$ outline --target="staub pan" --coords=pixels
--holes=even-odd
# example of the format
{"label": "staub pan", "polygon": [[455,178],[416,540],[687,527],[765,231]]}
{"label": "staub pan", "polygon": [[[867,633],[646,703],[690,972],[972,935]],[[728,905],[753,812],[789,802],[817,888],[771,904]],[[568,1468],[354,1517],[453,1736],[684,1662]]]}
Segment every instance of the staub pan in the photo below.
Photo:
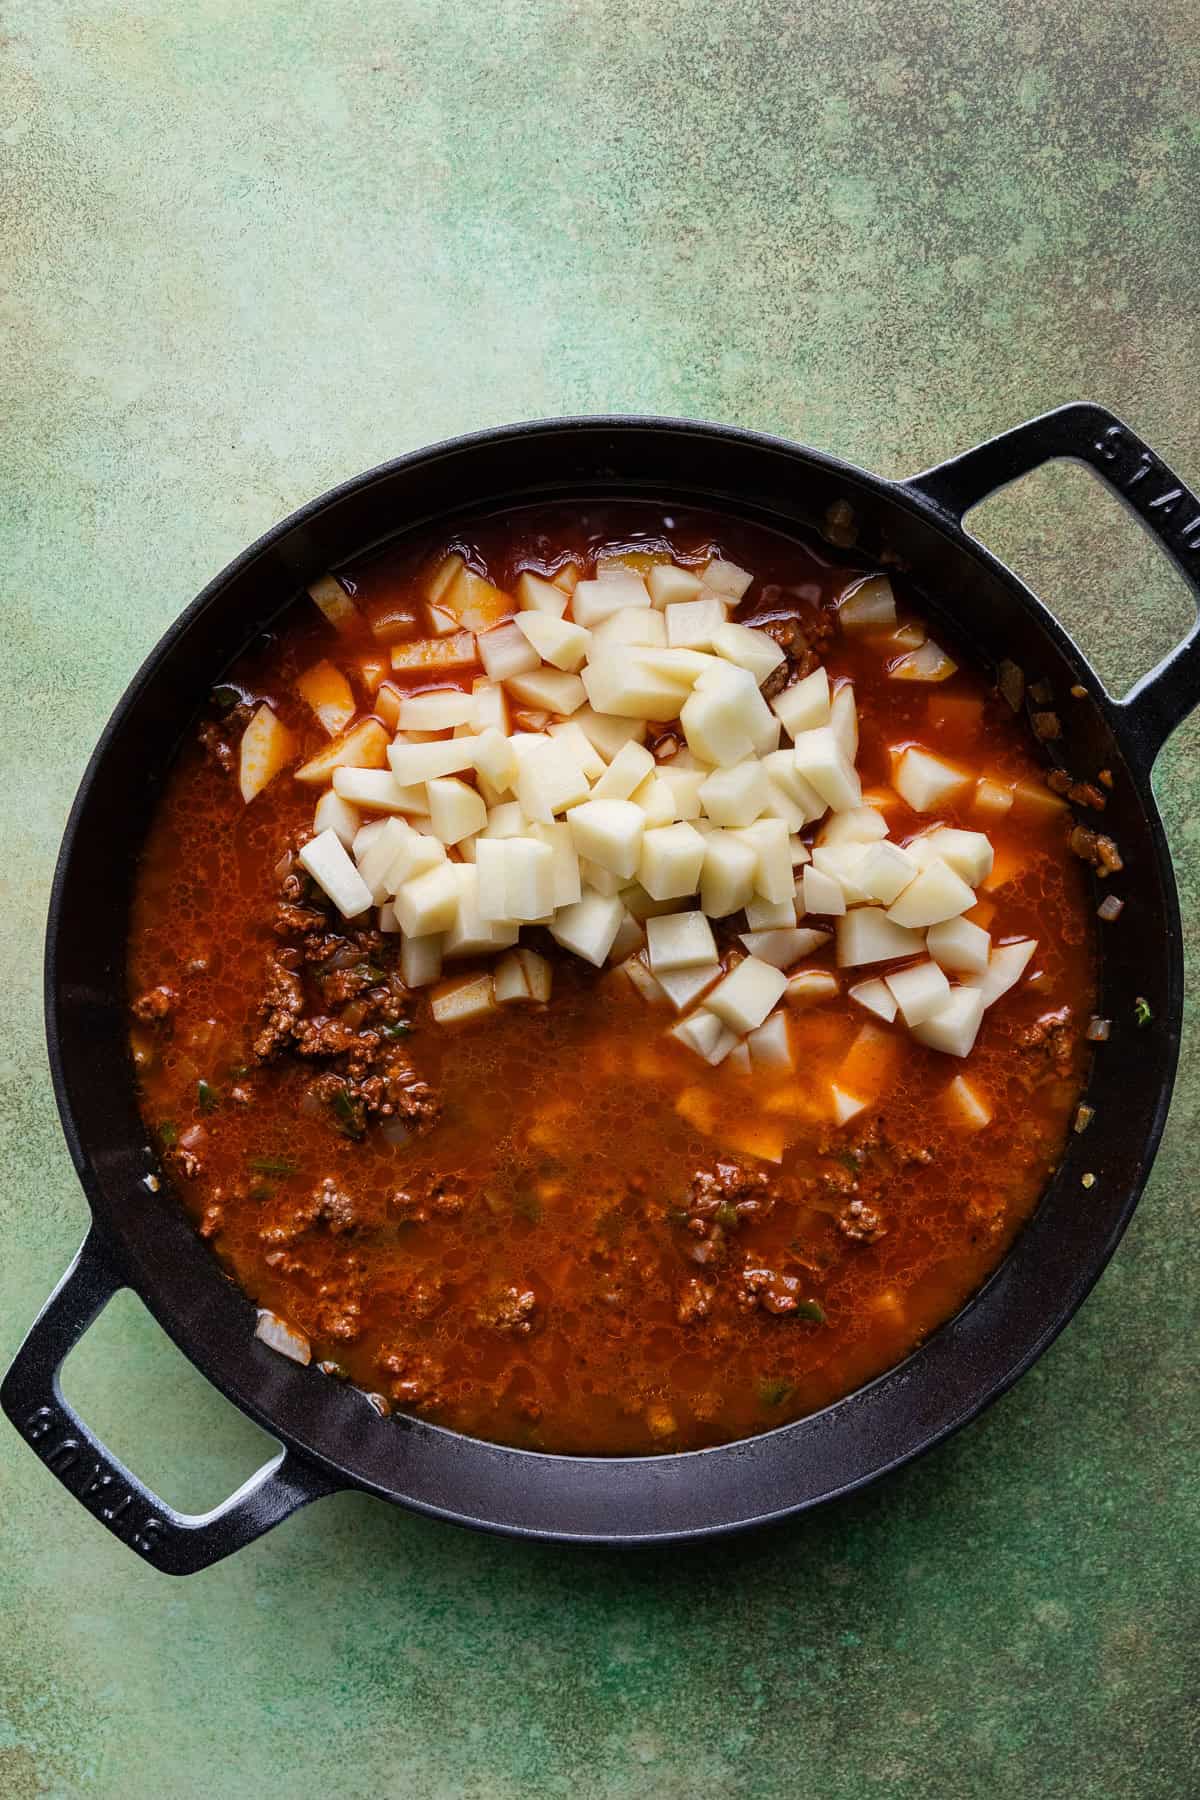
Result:
{"label": "staub pan", "polygon": [[[382,466],[325,495],[271,531],[220,575],[164,636],[123,696],[88,765],[65,834],[49,909],[45,977],[49,1058],[62,1123],[93,1217],[84,1245],[21,1347],[0,1391],[6,1415],[51,1472],[113,1533],[159,1570],[185,1575],[230,1554],[317,1497],[352,1487],[441,1518],[529,1537],[619,1543],[703,1537],[781,1518],[850,1491],[934,1445],[977,1414],[1032,1364],[1080,1305],[1113,1252],[1145,1183],[1169,1108],[1183,1000],[1177,891],[1149,780],[1156,752],[1200,695],[1200,625],[1121,701],[1108,696],[1082,653],[1030,591],[962,529],[963,514],[997,488],[1053,458],[1072,458],[1094,469],[1154,535],[1200,600],[1200,504],[1131,430],[1098,405],[1076,404],[1035,419],[912,479],[895,484],[790,443],[710,424],[639,418],[594,418],[519,425],[449,442]],[[227,664],[317,574],[402,531],[541,499],[627,496],[710,507],[785,530],[818,526],[832,502],[849,501],[865,552],[892,551],[906,563],[933,616],[946,613],[987,664],[1008,656],[1060,694],[1079,684],[1089,696],[1065,707],[1064,761],[1081,769],[1112,768],[1115,783],[1105,821],[1125,855],[1122,925],[1100,932],[1102,1012],[1117,1022],[1110,1042],[1098,1047],[1087,1097],[1096,1110],[1005,1260],[973,1300],[902,1364],[827,1410],[747,1441],[688,1454],[606,1459],[542,1455],[489,1444],[408,1418],[381,1419],[360,1393],[287,1361],[253,1339],[253,1306],[227,1279],[166,1189],[154,1196],[143,1180],[155,1164],[138,1113],[126,1037],[124,946],[132,876],[145,830],[181,732]],[[280,1443],[279,1453],[223,1505],[199,1517],[175,1513],[119,1462],[64,1400],[57,1375],[65,1357],[115,1291],[130,1286],[192,1362]],[[1149,999],[1153,1025],[1134,1029],[1136,996]]]}

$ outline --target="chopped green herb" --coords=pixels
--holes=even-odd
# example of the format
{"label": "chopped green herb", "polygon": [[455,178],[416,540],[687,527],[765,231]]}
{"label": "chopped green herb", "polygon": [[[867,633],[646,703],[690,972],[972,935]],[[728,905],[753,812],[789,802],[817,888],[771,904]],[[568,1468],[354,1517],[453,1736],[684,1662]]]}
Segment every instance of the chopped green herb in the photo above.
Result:
{"label": "chopped green herb", "polygon": [[255,1157],[248,1159],[248,1165],[251,1170],[259,1174],[286,1177],[293,1176],[297,1171],[297,1164],[285,1157],[271,1157]]}
{"label": "chopped green herb", "polygon": [[206,1079],[200,1079],[197,1084],[197,1097],[201,1113],[208,1114],[214,1111],[220,1102],[216,1091]]}
{"label": "chopped green herb", "polygon": [[738,1222],[738,1214],[735,1206],[728,1202],[723,1202],[717,1207],[715,1215],[716,1222],[725,1227],[735,1227]]}
{"label": "chopped green herb", "polygon": [[364,1134],[364,1124],[359,1112],[345,1089],[341,1089],[335,1095],[332,1102],[338,1128],[344,1135],[356,1140],[361,1139]]}
{"label": "chopped green herb", "polygon": [[826,1323],[826,1314],[820,1303],[812,1299],[798,1301],[795,1311],[796,1316],[817,1323]]}
{"label": "chopped green herb", "polygon": [[210,698],[213,704],[223,712],[228,712],[242,701],[243,697],[239,689],[231,684],[220,684],[212,689]]}
{"label": "chopped green herb", "polygon": [[758,1389],[760,1401],[765,1407],[774,1408],[784,1404],[794,1391],[794,1384],[785,1379],[761,1381]]}
{"label": "chopped green herb", "polygon": [[1152,1020],[1154,1015],[1148,1001],[1142,996],[1138,996],[1135,1002],[1134,1013],[1136,1023],[1139,1028],[1145,1028]]}
{"label": "chopped green herb", "polygon": [[540,1199],[530,1188],[522,1187],[517,1190],[513,1200],[513,1212],[535,1224],[541,1222],[543,1210]]}
{"label": "chopped green herb", "polygon": [[678,1206],[673,1206],[666,1209],[666,1217],[669,1223],[678,1226],[686,1225],[689,1215],[685,1208]]}
{"label": "chopped green herb", "polygon": [[858,1173],[860,1166],[860,1160],[856,1153],[847,1150],[838,1152],[837,1159],[852,1173]]}
{"label": "chopped green herb", "polygon": [[165,1147],[170,1148],[178,1142],[178,1127],[173,1120],[168,1119],[161,1122],[157,1128],[160,1140]]}
{"label": "chopped green herb", "polygon": [[402,1020],[385,1025],[380,1033],[385,1040],[396,1040],[410,1035],[413,1027],[409,1021]]}

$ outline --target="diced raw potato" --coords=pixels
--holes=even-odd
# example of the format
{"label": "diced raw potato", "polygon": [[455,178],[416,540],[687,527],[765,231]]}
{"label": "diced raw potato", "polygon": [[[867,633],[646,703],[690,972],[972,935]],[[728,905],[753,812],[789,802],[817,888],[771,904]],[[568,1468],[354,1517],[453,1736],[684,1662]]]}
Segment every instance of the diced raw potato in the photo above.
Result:
{"label": "diced raw potato", "polygon": [[549,1002],[552,990],[552,968],[547,959],[531,949],[521,946],[516,953],[524,968],[532,999],[537,1003],[544,1004]]}
{"label": "diced raw potato", "polygon": [[473,767],[478,738],[470,735],[457,738],[420,743],[393,743],[386,748],[386,759],[396,780],[403,786],[416,784],[458,773]]}
{"label": "diced raw potato", "polygon": [[722,621],[712,635],[712,647],[716,653],[728,661],[749,671],[759,685],[785,660],[785,652],[766,632],[733,622]]}
{"label": "diced raw potato", "polygon": [[849,843],[830,847],[819,845],[814,848],[812,860],[813,873],[827,876],[837,882],[847,905],[863,903],[871,898],[860,879],[860,872],[873,846],[860,843]]}
{"label": "diced raw potato", "polygon": [[636,658],[636,650],[621,652],[607,650],[592,659],[586,666],[581,677],[591,706],[595,711],[612,715],[664,722],[679,716],[684,703],[688,698],[688,685],[647,669]]}
{"label": "diced raw potato", "polygon": [[748,672],[727,664],[730,673],[744,676],[748,686],[747,690],[704,688],[698,685],[686,699],[679,714],[689,747],[701,760],[719,767],[733,766],[755,753],[755,721],[752,714],[749,696],[760,699],[757,688]]}
{"label": "diced raw potato", "polygon": [[977,925],[960,916],[937,924],[928,930],[926,942],[929,953],[942,968],[967,974],[980,974],[987,968],[991,943],[989,934]]}
{"label": "diced raw potato", "polygon": [[714,961],[697,967],[662,971],[656,977],[663,992],[677,1012],[682,1012],[686,1007],[706,993],[722,975],[722,968],[719,962]]}
{"label": "diced raw potato", "polygon": [[789,840],[792,865],[794,870],[808,864],[811,859],[810,853],[808,848],[800,837],[793,835]]}
{"label": "diced raw potato", "polygon": [[357,861],[365,854],[371,843],[383,833],[387,821],[380,819],[362,825],[357,832],[350,847]]}
{"label": "diced raw potato", "polygon": [[704,1008],[700,1008],[671,1028],[668,1035],[676,1039],[711,1065],[717,1066],[737,1045],[737,1036],[713,1014]]}
{"label": "diced raw potato", "polygon": [[625,878],[621,877],[586,858],[577,858],[582,889],[588,889],[610,898],[621,893],[626,884]]}
{"label": "diced raw potato", "polygon": [[837,942],[837,962],[841,967],[855,966],[916,955],[924,949],[924,934],[897,925],[880,907],[860,907],[839,920],[836,928]]}
{"label": "diced raw potato", "polygon": [[771,708],[787,732],[794,739],[802,734],[828,725],[831,711],[830,690],[825,667],[820,667],[807,676],[783,690],[770,701]]}
{"label": "diced raw potato", "polygon": [[434,1020],[440,1024],[466,1023],[491,1013],[496,1009],[492,975],[488,972],[460,980],[438,989],[431,997],[431,1010]]}
{"label": "diced raw potato", "polygon": [[548,712],[568,716],[585,703],[586,693],[580,676],[557,669],[542,667],[527,674],[510,677],[507,683],[510,693],[527,704],[540,707]]}
{"label": "diced raw potato", "polygon": [[493,973],[494,995],[499,1005],[528,1001],[532,998],[524,967],[516,951],[508,951],[497,963]]}
{"label": "diced raw potato", "polygon": [[895,597],[889,580],[885,575],[869,578],[854,585],[839,599],[838,618],[843,630],[850,632],[888,630],[896,625]]}
{"label": "diced raw potato", "polygon": [[971,887],[979,886],[991,872],[994,861],[993,847],[984,833],[940,826],[908,845],[909,853],[925,865],[935,858],[940,858]]}
{"label": "diced raw potato", "polygon": [[541,658],[561,671],[577,672],[588,657],[592,635],[586,628],[546,612],[533,611],[519,615],[514,622]]}
{"label": "diced raw potato", "polygon": [[426,581],[424,592],[426,601],[432,605],[439,605],[452,583],[465,566],[463,557],[457,553],[450,553],[440,560]]}
{"label": "diced raw potato", "polygon": [[655,675],[661,676],[682,686],[691,687],[703,675],[722,670],[726,666],[720,659],[701,650],[667,645],[667,647],[643,646],[630,646],[629,653],[642,668]]}
{"label": "diced raw potato", "polygon": [[959,915],[974,905],[976,896],[971,888],[941,858],[935,858],[905,887],[900,896],[888,910],[887,917],[895,924],[915,930],[923,929]]}
{"label": "diced raw potato", "polygon": [[529,826],[527,835],[550,848],[552,859],[552,909],[573,904],[581,898],[581,871],[579,858],[574,848],[569,827],[564,821],[551,824],[536,822]]}
{"label": "diced raw potato", "polygon": [[704,651],[713,648],[715,634],[726,622],[726,606],[715,595],[667,605],[664,615],[667,631],[667,642],[670,647]]}
{"label": "diced raw potato", "polygon": [[753,849],[756,857],[753,892],[763,899],[772,902],[794,899],[795,880],[791,859],[790,838],[786,822],[766,817],[747,827],[730,828],[730,835]]}
{"label": "diced raw potato", "polygon": [[967,772],[923,749],[909,748],[899,757],[894,774],[894,786],[901,797],[914,811],[923,813],[937,810],[963,791],[971,779]]}
{"label": "diced raw potato", "polygon": [[504,735],[509,732],[509,712],[507,696],[503,687],[485,678],[477,678],[473,683],[471,696],[473,709],[470,723],[477,734],[493,728]]}
{"label": "diced raw potato", "polygon": [[626,910],[609,953],[609,962],[624,962],[641,950],[645,942],[645,933],[640,923]]}
{"label": "diced raw potato", "polygon": [[490,838],[505,838],[524,835],[528,835],[529,823],[517,801],[508,801],[489,808],[488,822],[483,835]]}
{"label": "diced raw potato", "polygon": [[927,640],[918,647],[910,650],[890,665],[888,669],[888,679],[900,681],[913,681],[931,683],[942,682],[955,673],[958,665],[932,640]]}
{"label": "diced raw potato", "polygon": [[1029,939],[994,947],[991,951],[986,969],[978,974],[970,974],[963,977],[962,985],[979,993],[985,1007],[993,1004],[1013,987],[1020,978],[1037,947],[1037,940]]}
{"label": "diced raw potato", "polygon": [[642,745],[631,740],[619,748],[607,768],[596,782],[592,795],[592,799],[628,799],[655,770],[656,766],[652,754]]}
{"label": "diced raw potato", "polygon": [[592,629],[590,656],[594,657],[617,648],[633,646],[641,648],[666,648],[666,623],[662,613],[634,608],[616,612]]}
{"label": "diced raw potato", "polygon": [[354,716],[356,708],[349,682],[341,671],[328,661],[323,660],[304,671],[296,680],[296,690],[313,711],[321,724],[331,737],[336,737],[347,728]]}
{"label": "diced raw potato", "polygon": [[661,611],[670,605],[694,600],[701,592],[702,584],[698,576],[690,571],[669,563],[654,565],[646,575],[646,583],[653,606]]}
{"label": "diced raw potato", "polygon": [[513,920],[529,922],[547,917],[555,910],[555,855],[551,845],[534,838],[514,838],[501,841],[506,861],[507,916]]}
{"label": "diced raw potato", "polygon": [[358,610],[349,594],[333,576],[325,575],[310,584],[307,591],[329,623],[341,633],[353,628],[359,618]]}
{"label": "diced raw potato", "polygon": [[276,1352],[302,1365],[310,1364],[312,1356],[311,1342],[305,1334],[268,1309],[257,1309],[254,1337]]}
{"label": "diced raw potato", "polygon": [[718,825],[736,827],[750,825],[765,811],[769,797],[767,770],[755,756],[731,766],[717,769],[705,779],[699,791],[702,809]]}
{"label": "diced raw potato", "polygon": [[314,812],[313,833],[317,835],[326,830],[332,830],[348,850],[361,826],[361,818],[357,809],[335,791],[327,791],[318,801]]}
{"label": "diced raw potato", "polygon": [[473,722],[475,711],[474,698],[458,689],[448,688],[402,696],[398,709],[398,728],[406,731],[442,731]]}
{"label": "diced raw potato", "polygon": [[701,811],[700,790],[706,778],[704,770],[676,767],[673,761],[658,766],[658,779],[666,785],[670,792],[675,819],[688,820],[699,818]]}
{"label": "diced raw potato", "polygon": [[741,600],[755,579],[752,574],[734,563],[724,559],[713,559],[702,572],[703,585],[732,604]]}
{"label": "diced raw potato", "polygon": [[701,882],[701,902],[704,913],[712,917],[723,917],[744,907],[753,898],[759,858],[755,847],[741,840],[731,832],[718,829],[707,835]]}
{"label": "diced raw potato", "polygon": [[650,966],[657,976],[666,971],[693,968],[709,964],[717,958],[716,945],[708,918],[704,912],[691,910],[648,918],[645,925]]}
{"label": "diced raw potato", "polygon": [[963,1057],[967,1056],[973,1047],[984,1011],[984,1001],[981,992],[966,986],[960,986],[952,989],[942,1008],[913,1029],[913,1036],[922,1043],[943,1053]]}
{"label": "diced raw potato", "polygon": [[444,847],[438,838],[413,829],[405,822],[393,820],[387,822],[385,830],[358,859],[360,871],[370,887],[380,886],[384,892],[394,894],[403,884],[446,860]]}
{"label": "diced raw potato", "polygon": [[1006,816],[1013,806],[1013,792],[1011,787],[988,777],[981,777],[976,783],[971,811],[989,823],[994,823]]}
{"label": "diced raw potato", "polygon": [[962,1129],[973,1132],[983,1129],[991,1122],[993,1115],[991,1108],[977,1090],[961,1075],[951,1081],[943,1097],[944,1106],[953,1121]]}
{"label": "diced raw potato", "polygon": [[757,896],[748,903],[745,909],[747,927],[750,932],[768,932],[794,927],[796,923],[796,902],[794,891],[780,902],[767,901]]}
{"label": "diced raw potato", "polygon": [[875,978],[851,987],[848,991],[851,999],[886,1022],[894,1021],[898,1009],[896,1000],[884,980]]}
{"label": "diced raw potato", "polygon": [[807,970],[794,973],[788,978],[784,998],[787,1005],[795,1010],[803,1010],[835,998],[840,991],[836,977],[827,971]]}
{"label": "diced raw potato", "polygon": [[473,761],[476,771],[485,778],[494,790],[500,793],[511,792],[516,784],[518,772],[517,758],[512,739],[489,726],[474,739]]}
{"label": "diced raw potato", "polygon": [[748,1041],[744,1040],[735,1046],[726,1059],[728,1068],[744,1075],[750,1075],[752,1067]]}
{"label": "diced raw potato", "polygon": [[[442,951],[446,959],[486,953],[515,944],[519,934],[519,926],[516,922],[484,920],[479,912],[479,879],[477,867],[469,864],[448,864],[457,892],[457,904],[453,921],[446,931]],[[506,840],[501,847],[510,853],[516,840]]]}
{"label": "diced raw potato", "polygon": [[572,595],[572,609],[576,622],[590,629],[616,612],[626,608],[650,609],[651,601],[645,582],[632,571],[612,572],[607,578],[578,581]]}
{"label": "diced raw potato", "polygon": [[426,605],[425,614],[429,631],[434,637],[445,637],[459,633],[459,623],[453,614],[436,605]]}
{"label": "diced raw potato", "polygon": [[846,683],[838,688],[831,701],[829,728],[846,758],[853,764],[858,752],[858,717],[853,685]]}
{"label": "diced raw potato", "polygon": [[950,991],[949,984],[943,971],[935,962],[926,961],[892,973],[884,978],[895,1000],[906,1025],[913,1027],[930,1017],[944,1005]]}
{"label": "diced raw potato", "polygon": [[514,608],[512,600],[492,584],[463,565],[455,573],[438,598],[436,603],[454,616],[466,630],[485,633],[513,614]]}
{"label": "diced raw potato", "polygon": [[604,714],[588,706],[579,709],[569,722],[581,730],[593,747],[606,761],[611,761],[623,744],[629,741],[642,742],[646,734],[646,723],[644,719],[631,719]]}
{"label": "diced raw potato", "polygon": [[570,746],[559,739],[544,735],[517,736],[512,741],[518,760],[516,791],[518,799],[528,819],[552,824],[555,815],[587,799],[590,790],[589,783],[571,753]]}
{"label": "diced raw potato", "polygon": [[550,927],[551,934],[560,945],[597,967],[602,966],[609,953],[624,916],[625,909],[620,899],[588,892],[576,903],[558,910]]}
{"label": "diced raw potato", "polygon": [[787,1017],[782,1011],[777,1011],[768,1018],[765,1023],[749,1033],[746,1040],[753,1066],[760,1069],[789,1070],[794,1067],[794,1062]]}
{"label": "diced raw potato", "polygon": [[480,662],[475,635],[465,631],[457,631],[450,635],[391,644],[390,657],[392,670],[440,670],[469,667]]}
{"label": "diced raw potato", "polygon": [[508,846],[514,839],[480,836],[475,845],[475,864],[477,875],[477,904],[481,918],[487,922],[510,918],[508,907]]}
{"label": "diced raw potato", "polygon": [[434,934],[422,937],[408,936],[402,939],[400,958],[401,976],[406,986],[411,989],[430,985],[441,977],[443,962],[443,938],[441,934]]}
{"label": "diced raw potato", "polygon": [[770,781],[782,788],[791,801],[800,809],[803,823],[809,823],[821,818],[827,812],[827,804],[796,769],[794,749],[778,749],[765,754],[762,759]]}
{"label": "diced raw potato", "polygon": [[690,825],[683,822],[644,830],[639,865],[639,877],[641,884],[654,900],[667,900],[692,895],[699,889],[705,854],[705,839]]}
{"label": "diced raw potato", "polygon": [[379,689],[390,664],[390,660],[382,654],[368,655],[358,657],[356,668],[357,679],[369,694],[375,695]]}
{"label": "diced raw potato", "polygon": [[861,786],[856,769],[838,741],[831,725],[801,732],[795,739],[793,752],[796,771],[834,812],[849,811],[861,807]]}
{"label": "diced raw potato", "polygon": [[480,635],[478,639],[478,656],[489,678],[496,683],[536,670],[542,662],[538,652],[523,634],[515,620],[509,620]]}
{"label": "diced raw potato", "polygon": [[548,735],[564,745],[589,782],[595,782],[604,775],[606,767],[605,760],[594,747],[574,718],[548,725]]}
{"label": "diced raw potato", "polygon": [[635,953],[620,963],[620,973],[626,976],[644,1000],[652,1004],[661,1002],[664,997],[663,989],[655,976],[651,973],[642,957]]}
{"label": "diced raw potato", "polygon": [[768,774],[767,783],[767,801],[763,816],[783,820],[795,843],[800,841],[794,836],[807,821],[805,810],[796,804],[785,788]]}
{"label": "diced raw potato", "polygon": [[743,960],[707,997],[705,1006],[734,1031],[743,1034],[760,1026],[787,988],[787,978],[780,969],[751,956]]}
{"label": "diced raw potato", "polygon": [[451,845],[484,829],[487,824],[487,810],[479,794],[456,777],[441,777],[430,780],[427,785],[431,824],[436,835],[444,844]]}
{"label": "diced raw potato", "polygon": [[830,1083],[830,1094],[834,1120],[838,1126],[844,1125],[868,1107],[869,1102],[850,1093],[835,1083]]}
{"label": "diced raw potato", "polygon": [[846,913],[846,901],[843,888],[839,880],[809,864],[803,869],[799,890],[805,915],[812,914],[834,917],[840,917]]}
{"label": "diced raw potato", "polygon": [[895,1034],[882,1031],[874,1024],[866,1023],[861,1026],[836,1073],[837,1082],[845,1090],[871,1101],[877,1099],[891,1082],[903,1051],[903,1041]]}
{"label": "diced raw potato", "polygon": [[793,927],[759,931],[753,931],[741,934],[740,940],[751,956],[782,970],[787,970],[805,957],[827,947],[830,941],[829,933],[810,929]]}
{"label": "diced raw potato", "polygon": [[858,882],[866,896],[887,906],[892,904],[919,872],[917,862],[904,850],[886,839],[869,846],[857,871]]}
{"label": "diced raw potato", "polygon": [[[263,703],[256,710],[244,730],[239,749],[239,786],[243,801],[247,804],[272,781],[293,758],[297,748],[297,741],[294,735],[280,720],[269,706]],[[308,779],[302,770],[297,773],[297,779]]]}
{"label": "diced raw potato", "polygon": [[554,585],[562,589],[566,594],[571,595],[581,576],[581,571],[574,562],[568,561],[563,567],[557,570],[551,578]]}
{"label": "diced raw potato", "polygon": [[[832,846],[848,843],[872,843],[886,838],[888,833],[887,822],[875,807],[862,806],[829,816],[818,834],[817,841],[820,845]],[[788,752],[779,752],[786,756]]]}
{"label": "diced raw potato", "polygon": [[403,882],[396,892],[394,902],[397,919],[406,935],[423,936],[433,933],[450,931],[458,917],[459,891],[455,872],[458,865],[443,862]]}
{"label": "diced raw potato", "polygon": [[372,904],[371,890],[351,860],[342,842],[332,829],[326,829],[303,846],[298,856],[301,865],[338,909],[345,918],[356,918]]}
{"label": "diced raw potato", "polygon": [[643,812],[645,829],[664,827],[674,823],[676,818],[672,790],[656,773],[647,777],[630,797],[631,802]]}
{"label": "diced raw potato", "polygon": [[530,571],[525,571],[518,578],[515,591],[518,606],[523,611],[554,618],[561,618],[565,610],[568,595],[559,587]]}
{"label": "diced raw potato", "polygon": [[631,800],[589,799],[571,809],[568,820],[576,852],[626,880],[638,872],[644,828],[644,814]]}

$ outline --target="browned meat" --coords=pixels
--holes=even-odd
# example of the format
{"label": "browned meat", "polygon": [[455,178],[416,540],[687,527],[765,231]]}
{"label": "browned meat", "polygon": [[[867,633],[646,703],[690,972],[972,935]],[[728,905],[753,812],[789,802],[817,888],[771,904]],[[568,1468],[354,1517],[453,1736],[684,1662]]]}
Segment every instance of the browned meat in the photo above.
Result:
{"label": "browned meat", "polygon": [[304,1000],[302,984],[298,975],[275,956],[268,959],[268,983],[258,1010],[268,1021],[253,1043],[253,1054],[257,1061],[268,1061],[284,1045],[290,1043],[293,1024],[302,1012]]}
{"label": "browned meat", "polygon": [[[277,905],[272,929],[278,936],[290,936],[321,930],[328,924],[326,915],[315,908],[284,901]],[[293,881],[294,877],[288,877],[287,881]]]}
{"label": "browned meat", "polygon": [[314,1194],[317,1208],[316,1217],[323,1221],[335,1235],[354,1229],[360,1222],[358,1207],[352,1197],[339,1188],[331,1178],[326,1177]]}
{"label": "browned meat", "polygon": [[823,1318],[823,1314],[815,1302],[804,1298],[800,1278],[768,1267],[747,1267],[742,1272],[738,1304],[745,1309],[759,1308],[778,1316],[797,1315],[817,1319]]}
{"label": "browned meat", "polygon": [[765,622],[756,627],[774,640],[785,653],[785,660],[775,668],[761,685],[763,697],[769,700],[796,681],[813,672],[821,660],[811,646],[808,635],[798,619],[793,617]]}
{"label": "browned meat", "polygon": [[464,1198],[461,1186],[457,1185],[452,1177],[440,1176],[426,1179],[424,1187],[411,1190],[397,1190],[389,1197],[388,1212],[397,1219],[417,1223],[426,1223],[433,1217],[456,1217],[463,1211]]}
{"label": "browned meat", "polygon": [[223,773],[231,774],[235,765],[235,754],[233,746],[219,724],[214,721],[208,721],[201,726],[198,733],[199,741],[206,755]]}
{"label": "browned meat", "polygon": [[746,1170],[736,1163],[719,1161],[711,1171],[698,1171],[692,1178],[686,1210],[691,1220],[716,1217],[721,1224],[732,1225],[751,1215],[765,1215],[773,1204],[774,1196],[766,1173]]}
{"label": "browned meat", "polygon": [[203,1164],[200,1156],[193,1150],[181,1145],[169,1152],[169,1160],[178,1174],[187,1180],[194,1180],[202,1173]]}
{"label": "browned meat", "polygon": [[476,1307],[476,1318],[481,1325],[501,1333],[524,1336],[530,1335],[540,1322],[536,1293],[531,1288],[510,1285],[485,1297]]}
{"label": "browned meat", "polygon": [[169,1018],[179,1003],[179,995],[174,989],[164,984],[147,991],[134,1001],[131,1009],[136,1019],[143,1023],[159,1023]]}
{"label": "browned meat", "polygon": [[1082,825],[1075,825],[1068,836],[1068,846],[1073,854],[1093,866],[1102,877],[1118,872],[1125,866],[1114,839],[1105,834],[1097,833]]}
{"label": "browned meat", "polygon": [[1040,1016],[1037,1021],[1022,1032],[1018,1041],[1023,1049],[1043,1054],[1052,1066],[1056,1074],[1067,1076],[1071,1068],[1077,1033],[1072,1023],[1072,1009],[1068,1004]]}
{"label": "browned meat", "polygon": [[440,1388],[444,1375],[441,1363],[434,1358],[418,1355],[406,1347],[398,1345],[385,1347],[377,1360],[382,1372],[392,1377],[389,1387],[390,1395],[401,1404],[419,1409],[431,1408],[443,1403]]}
{"label": "browned meat", "polygon": [[838,1229],[853,1242],[873,1243],[887,1233],[887,1227],[878,1211],[861,1199],[853,1199],[837,1217]]}
{"label": "browned meat", "polygon": [[679,1323],[684,1324],[707,1318],[710,1314],[716,1289],[696,1278],[691,1278],[683,1285],[678,1297],[676,1315]]}

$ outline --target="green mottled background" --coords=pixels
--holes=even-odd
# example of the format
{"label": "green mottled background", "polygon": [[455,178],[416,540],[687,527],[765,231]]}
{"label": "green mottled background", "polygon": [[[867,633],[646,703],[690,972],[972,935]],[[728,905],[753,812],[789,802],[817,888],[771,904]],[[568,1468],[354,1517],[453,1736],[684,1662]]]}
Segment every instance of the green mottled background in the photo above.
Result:
{"label": "green mottled background", "polygon": [[[1196,196],[1200,186],[1200,19],[1193,1],[765,0],[174,0],[10,0],[0,11],[2,631],[4,1078],[0,1354],[5,1360],[82,1235],[85,1210],[57,1130],[42,1050],[37,967],[50,871],[66,809],[92,740],[135,666],[184,602],[247,541],[326,484],[421,441],[515,417],[610,408],[695,413],[789,433],[888,473],[909,472],[1052,403],[1092,396],[1122,412],[1195,485],[1200,478]],[[110,1540],[5,1429],[0,1440],[0,1794],[201,1800],[299,1792],[341,1800],[738,1795],[856,1800],[1189,1800],[1196,1792],[1198,1417],[1195,1364],[1197,1065],[1194,1013],[1167,1141],[1145,1201],[1115,1262],[1076,1324],[1016,1391],[946,1449],[852,1503],[771,1534],[691,1552],[615,1556],[482,1540],[348,1496],[318,1504],[229,1564],[174,1585]],[[1132,526],[1081,472],[1051,470],[980,510],[980,530],[1052,600],[1119,689],[1180,635],[1188,605]],[[113,1307],[68,1369],[68,1389],[119,1451],[178,1504],[213,1503],[258,1462],[264,1440],[203,1386],[132,1301]],[[1157,780],[1194,938],[1200,857],[1194,724],[1162,757]]]}

